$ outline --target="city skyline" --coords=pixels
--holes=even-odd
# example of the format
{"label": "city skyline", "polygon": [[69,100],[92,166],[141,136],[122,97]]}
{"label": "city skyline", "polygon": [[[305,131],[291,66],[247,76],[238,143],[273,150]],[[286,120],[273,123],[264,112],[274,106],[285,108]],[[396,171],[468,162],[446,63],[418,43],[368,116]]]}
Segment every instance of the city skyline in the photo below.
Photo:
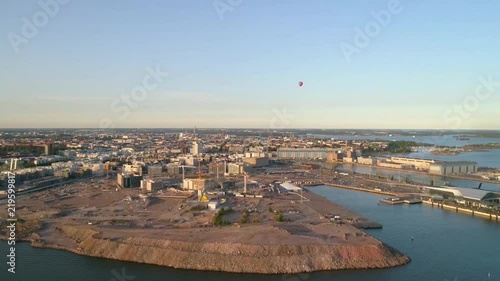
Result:
{"label": "city skyline", "polygon": [[[495,2],[477,4],[464,1],[433,3],[426,1],[318,2],[310,3],[295,2],[233,1],[233,7],[226,1],[181,1],[138,3],[127,2],[103,3],[53,0],[42,3],[59,3],[56,8],[44,8],[36,1],[23,2],[7,1],[0,13],[0,32],[4,36],[0,43],[0,59],[6,65],[0,70],[3,111],[0,128],[105,128],[110,125],[120,128],[191,128],[195,123],[198,128],[258,128],[279,129],[308,128],[371,129],[439,129],[450,130],[481,129],[500,130],[498,108],[500,102],[500,75],[494,58],[500,38],[496,33],[500,24],[496,13],[500,4]],[[30,38],[23,35],[24,19],[33,25],[41,11],[48,15],[47,23],[39,26]],[[359,30],[365,31],[378,26],[379,30],[366,38],[366,44],[356,44]],[[145,94],[129,103],[123,100],[139,88],[146,89]]]}
{"label": "city skyline", "polygon": [[0,216],[0,263],[4,264],[0,280],[165,280],[204,280],[233,281],[235,277],[250,281],[413,280],[492,280],[500,276],[498,239],[500,214],[500,70],[498,62],[500,41],[500,1],[432,0],[105,0],[2,0],[0,6],[0,201],[5,207]]}

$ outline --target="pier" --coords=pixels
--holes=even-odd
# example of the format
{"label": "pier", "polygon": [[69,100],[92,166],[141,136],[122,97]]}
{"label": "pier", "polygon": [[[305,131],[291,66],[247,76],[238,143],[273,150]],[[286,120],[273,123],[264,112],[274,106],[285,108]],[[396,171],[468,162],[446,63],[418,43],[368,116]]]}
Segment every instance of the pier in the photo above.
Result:
{"label": "pier", "polygon": [[379,202],[391,205],[403,204],[404,202],[404,200],[400,198],[396,197],[392,197],[394,198],[386,198],[379,200]]}
{"label": "pier", "polygon": [[398,196],[398,194],[384,191],[379,190],[362,188],[350,186],[341,185],[335,184],[325,183],[322,185],[333,187],[348,189],[358,191],[367,192],[381,195]]}
{"label": "pier", "polygon": [[388,197],[390,198],[385,198],[379,201],[379,202],[391,205],[404,204],[412,205],[413,204],[418,204],[422,203],[422,200],[416,198],[406,197]]}

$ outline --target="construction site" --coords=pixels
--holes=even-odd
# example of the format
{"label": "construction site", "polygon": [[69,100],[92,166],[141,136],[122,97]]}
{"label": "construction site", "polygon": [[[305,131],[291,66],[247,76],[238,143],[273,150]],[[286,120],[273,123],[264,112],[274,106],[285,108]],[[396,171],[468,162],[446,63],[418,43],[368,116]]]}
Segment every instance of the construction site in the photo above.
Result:
{"label": "construction site", "polygon": [[[68,224],[83,224],[104,227],[114,226],[153,229],[212,227],[224,224],[238,225],[249,223],[271,223],[281,221],[307,223],[315,223],[328,222],[324,219],[330,214],[345,213],[345,209],[313,193],[292,184],[274,181],[266,182],[248,181],[246,175],[243,181],[230,180],[218,182],[205,189],[192,189],[164,188],[150,192],[137,188],[118,188],[113,180],[95,179],[67,184],[42,191],[20,195],[18,211],[19,217],[43,221],[47,224],[54,222]],[[353,213],[342,217],[350,221],[364,219]],[[222,211],[219,222],[213,219]],[[322,205],[326,211],[317,211]],[[210,181],[204,178],[191,180]]]}
{"label": "construction site", "polygon": [[[68,182],[43,190],[18,195],[16,211],[21,227],[17,238],[31,242],[32,246],[61,249],[84,255],[131,261],[142,262],[179,268],[236,272],[269,273],[287,273],[346,268],[376,268],[396,266],[409,262],[409,258],[363,232],[360,228],[378,228],[382,226],[289,181],[279,181],[272,175],[249,176],[245,173],[237,177],[205,177],[191,173],[189,178],[184,177],[175,184],[165,184],[154,189],[138,188],[121,188],[112,177],[97,178]],[[2,232],[0,237],[6,237],[6,233]]]}

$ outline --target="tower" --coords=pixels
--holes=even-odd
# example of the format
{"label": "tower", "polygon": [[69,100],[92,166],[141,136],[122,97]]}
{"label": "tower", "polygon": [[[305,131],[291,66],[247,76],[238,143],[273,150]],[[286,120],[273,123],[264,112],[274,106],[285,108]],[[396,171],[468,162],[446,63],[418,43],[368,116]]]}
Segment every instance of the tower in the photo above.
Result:
{"label": "tower", "polygon": [[52,155],[53,152],[52,145],[51,143],[48,143],[44,145],[44,153],[47,155]]}
{"label": "tower", "polygon": [[202,144],[198,141],[193,141],[191,152],[194,155],[198,155],[202,153],[203,153],[203,148]]}

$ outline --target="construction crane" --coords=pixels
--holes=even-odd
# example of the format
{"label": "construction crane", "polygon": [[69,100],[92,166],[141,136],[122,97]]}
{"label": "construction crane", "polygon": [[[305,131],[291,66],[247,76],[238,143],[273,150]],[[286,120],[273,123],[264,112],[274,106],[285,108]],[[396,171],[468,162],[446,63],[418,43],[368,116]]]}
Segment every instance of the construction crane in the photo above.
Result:
{"label": "construction crane", "polygon": [[184,168],[186,167],[191,168],[195,168],[195,166],[185,165],[180,165],[179,167],[183,168],[182,169],[182,178],[184,183],[185,177],[185,170]]}
{"label": "construction crane", "polygon": [[216,179],[219,179],[219,167],[221,166],[220,163],[215,164],[217,165],[216,168],[217,166],[216,175]]}
{"label": "construction crane", "polygon": [[200,179],[202,178],[201,175],[201,157],[198,157],[198,176],[199,174],[198,178]]}
{"label": "construction crane", "polygon": [[10,171],[16,170],[17,168],[17,164],[18,160],[23,160],[20,158],[11,158],[10,167]]}
{"label": "construction crane", "polygon": [[248,174],[245,172],[243,172],[244,178],[244,194],[248,193],[247,192],[247,180]]}
{"label": "construction crane", "polygon": [[223,172],[223,176],[226,172],[226,161],[223,162],[225,163],[219,163],[221,162],[216,163],[216,179],[219,179],[220,170],[218,169],[222,166],[224,167],[223,170],[224,168]]}

